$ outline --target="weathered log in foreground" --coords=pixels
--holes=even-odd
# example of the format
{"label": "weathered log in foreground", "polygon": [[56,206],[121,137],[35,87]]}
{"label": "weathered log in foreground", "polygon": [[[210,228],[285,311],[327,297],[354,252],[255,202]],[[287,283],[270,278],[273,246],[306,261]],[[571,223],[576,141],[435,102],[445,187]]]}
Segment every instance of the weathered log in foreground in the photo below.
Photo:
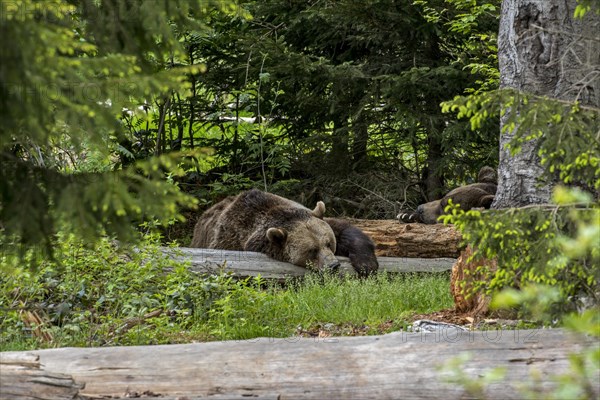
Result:
{"label": "weathered log in foreground", "polygon": [[445,257],[454,258],[458,257],[462,248],[461,243],[461,234],[453,226],[440,224],[430,225],[415,223],[406,224],[395,220],[375,220],[349,219],[353,224],[362,230],[372,238],[376,245],[376,256],[393,257],[408,257],[441,258]]}
{"label": "weathered log in foreground", "polygon": [[[471,359],[460,366],[462,377],[473,381],[496,367],[506,367],[506,378],[484,387],[484,397],[490,399],[519,399],[524,396],[518,389],[532,374],[536,376],[536,392],[541,397],[554,387],[553,376],[566,372],[569,367],[568,353],[582,353],[593,339],[571,336],[563,330],[539,330],[535,331],[498,331],[418,333],[394,333],[381,336],[314,339],[306,338],[273,339],[263,338],[254,340],[171,345],[103,348],[69,348],[21,352],[0,353],[1,368],[0,381],[2,398],[19,399],[18,393],[32,393],[33,382],[20,379],[14,374],[5,374],[6,362],[15,364],[15,360],[39,357],[39,363],[47,375],[68,374],[79,384],[86,384],[79,394],[92,397],[112,396],[117,398],[145,393],[174,398],[178,396],[240,399],[244,398],[275,399],[454,399],[471,397],[461,385],[446,381],[457,371],[444,364],[465,351],[471,354]],[[600,381],[589,383],[596,397],[600,391]],[[44,399],[43,391],[35,394]]]}
{"label": "weathered log in foreground", "polygon": [[[212,249],[184,248],[173,249],[169,248],[163,248],[165,253],[179,260],[189,260],[191,264],[191,270],[203,273],[216,273],[220,271],[233,272],[236,276],[244,277],[260,275],[265,278],[274,279],[283,279],[287,277],[297,277],[304,276],[310,270],[291,264],[275,260],[261,253]],[[380,271],[399,272],[438,272],[450,270],[456,260],[449,258],[439,258],[433,259],[378,257],[378,261],[380,265]],[[344,274],[356,274],[347,257],[337,257],[341,263],[340,272]]]}
{"label": "weathered log in foreground", "polygon": [[31,353],[0,353],[0,399],[51,399],[55,400],[68,399],[75,399],[83,385],[76,383],[71,376],[59,373],[50,372],[42,369],[39,360],[39,356]]}

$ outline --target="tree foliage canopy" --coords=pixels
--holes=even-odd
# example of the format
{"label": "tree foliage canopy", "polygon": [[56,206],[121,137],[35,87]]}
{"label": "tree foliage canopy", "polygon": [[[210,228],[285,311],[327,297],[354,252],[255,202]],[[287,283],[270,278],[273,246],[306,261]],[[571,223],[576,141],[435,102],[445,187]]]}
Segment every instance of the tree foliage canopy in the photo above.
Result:
{"label": "tree foliage canopy", "polygon": [[163,178],[163,171],[177,172],[176,164],[167,158],[129,168],[117,169],[112,161],[117,140],[127,134],[122,117],[124,113],[136,113],[140,104],[174,90],[185,90],[187,76],[202,71],[202,64],[166,69],[164,63],[184,53],[177,34],[177,29],[204,30],[202,22],[208,7],[231,10],[228,2],[184,1],[161,3],[150,1],[84,1],[76,3],[58,0],[41,2],[24,0],[0,3],[0,33],[5,40],[0,56],[0,112],[3,122],[0,133],[0,226],[4,233],[26,245],[50,243],[52,233],[61,228],[70,229],[85,237],[93,237],[100,231],[124,237],[134,221],[146,218],[171,219],[179,215],[178,206],[192,201]]}
{"label": "tree foliage canopy", "polygon": [[[469,131],[466,124],[440,111],[439,103],[456,95],[490,86],[497,87],[494,40],[498,21],[498,1],[488,1],[481,5],[460,1],[419,2],[392,0],[372,2],[340,1],[295,3],[276,1],[246,3],[253,20],[219,18],[209,40],[193,42],[198,58],[205,57],[209,69],[197,82],[197,91],[209,94],[213,101],[199,100],[189,105],[206,126],[215,128],[215,134],[193,139],[194,143],[214,148],[218,158],[213,166],[216,173],[240,174],[254,181],[264,181],[269,189],[283,180],[309,180],[287,189],[294,197],[303,192],[309,202],[323,197],[336,212],[373,217],[395,216],[403,188],[409,187],[409,201],[413,204],[440,195],[446,182],[450,187],[473,175],[480,166],[496,163],[497,129],[493,121],[475,131]],[[386,192],[392,181],[401,189],[395,193]],[[262,126],[243,123],[246,119],[264,121]],[[480,23],[475,23],[466,17],[475,12]],[[272,173],[264,179],[263,165]]]}
{"label": "tree foliage canopy", "polygon": [[[0,227],[10,243],[50,245],[53,233],[62,228],[89,239],[102,232],[125,239],[132,225],[145,220],[170,221],[181,216],[181,207],[198,201],[205,205],[221,196],[251,186],[262,186],[312,204],[319,197],[329,202],[333,213],[372,217],[394,217],[402,203],[409,206],[433,197],[471,176],[482,164],[495,164],[497,140],[495,121],[486,122],[474,130],[439,108],[439,103],[458,95],[497,86],[497,70],[494,57],[499,1],[438,0],[431,2],[396,0],[369,2],[347,0],[292,3],[278,0],[242,2],[180,0],[167,3],[144,0],[112,1],[21,0],[1,3],[0,31],[7,40],[0,54],[0,113],[4,122],[0,130]],[[187,163],[175,157],[178,151],[188,152]],[[183,195],[178,186],[195,197]]]}

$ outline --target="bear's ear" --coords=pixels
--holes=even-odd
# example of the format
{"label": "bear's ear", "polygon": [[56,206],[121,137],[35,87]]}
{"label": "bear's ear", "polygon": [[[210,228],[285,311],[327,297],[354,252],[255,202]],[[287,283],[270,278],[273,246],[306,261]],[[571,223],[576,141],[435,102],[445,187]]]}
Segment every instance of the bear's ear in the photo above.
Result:
{"label": "bear's ear", "polygon": [[497,178],[497,174],[496,170],[488,166],[483,166],[485,167],[482,167],[478,174],[478,178],[477,181],[481,183],[488,183],[497,184],[498,179]]}
{"label": "bear's ear", "polygon": [[287,236],[287,231],[281,228],[269,228],[267,231],[267,237],[270,242],[278,243],[282,243],[286,240]]}
{"label": "bear's ear", "polygon": [[322,201],[318,201],[316,206],[312,213],[313,216],[318,218],[321,219],[323,218],[325,211],[325,205]]}

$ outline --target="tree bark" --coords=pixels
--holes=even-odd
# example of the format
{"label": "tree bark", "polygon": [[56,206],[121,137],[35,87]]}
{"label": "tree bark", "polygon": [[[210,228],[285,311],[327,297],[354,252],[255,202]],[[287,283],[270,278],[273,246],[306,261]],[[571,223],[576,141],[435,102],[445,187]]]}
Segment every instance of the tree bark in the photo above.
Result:
{"label": "tree bark", "polygon": [[[584,104],[598,104],[600,99],[600,81],[597,77],[598,59],[600,52],[597,36],[600,29],[598,16],[592,11],[581,20],[573,18],[576,0],[503,0],[498,43],[498,52],[501,88],[511,88],[526,93],[568,101],[579,101]],[[533,140],[524,144],[520,153],[512,156],[505,146],[515,136],[515,131],[501,132],[500,143],[499,184],[493,208],[519,207],[529,204],[548,203],[554,183],[541,179],[542,171],[537,153],[537,141]],[[501,120],[501,128],[508,123],[508,112]]]}
{"label": "tree bark", "polygon": [[491,297],[480,291],[472,293],[477,281],[488,281],[493,273],[497,270],[498,264],[496,259],[473,259],[473,248],[469,245],[461,254],[452,268],[450,285],[450,289],[453,297],[456,311],[463,313],[469,313],[472,317],[484,315],[489,311]]}
{"label": "tree bark", "polygon": [[169,95],[165,100],[159,107],[159,122],[157,130],[156,145],[154,155],[157,156],[163,154],[165,148],[164,144],[165,140],[165,124],[166,116],[170,107],[171,99]]}
{"label": "tree bark", "polygon": [[457,258],[463,248],[461,234],[453,226],[441,224],[428,225],[419,223],[411,223],[407,224],[401,223],[396,220],[380,220],[348,219],[351,223],[371,237],[376,246],[376,256],[381,257],[435,258]]}
{"label": "tree bark", "polygon": [[442,148],[437,139],[432,137],[429,141],[428,145],[427,162],[424,179],[427,198],[427,201],[432,201],[441,198],[443,193],[443,179],[441,175],[442,166],[441,165],[441,161],[443,154]]}

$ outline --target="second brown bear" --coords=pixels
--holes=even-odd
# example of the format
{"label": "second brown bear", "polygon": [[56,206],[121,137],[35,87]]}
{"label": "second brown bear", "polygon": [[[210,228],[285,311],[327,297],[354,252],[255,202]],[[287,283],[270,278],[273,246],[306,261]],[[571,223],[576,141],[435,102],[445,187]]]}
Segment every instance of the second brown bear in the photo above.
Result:
{"label": "second brown bear", "polygon": [[479,207],[489,209],[494,199],[497,188],[497,175],[495,170],[490,167],[484,167],[479,171],[477,183],[461,186],[450,191],[441,199],[419,205],[415,213],[401,213],[396,217],[403,222],[419,222],[427,224],[435,224],[440,216],[444,214],[445,208],[451,199],[453,204],[459,204],[461,209],[467,211],[473,208]]}

